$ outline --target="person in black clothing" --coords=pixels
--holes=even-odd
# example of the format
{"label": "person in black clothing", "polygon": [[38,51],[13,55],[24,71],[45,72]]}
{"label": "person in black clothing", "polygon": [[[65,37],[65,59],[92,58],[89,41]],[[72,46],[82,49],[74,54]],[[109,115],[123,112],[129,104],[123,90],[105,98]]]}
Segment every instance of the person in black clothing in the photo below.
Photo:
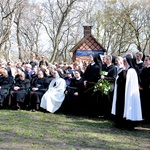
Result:
{"label": "person in black clothing", "polygon": [[93,88],[94,90],[94,85],[96,84],[100,77],[100,73],[102,69],[102,64],[100,60],[100,55],[96,53],[92,54],[94,55],[90,55],[90,63],[87,67],[83,75],[84,86],[85,88],[84,94],[85,104],[84,109],[85,115],[91,116],[95,117],[97,115],[96,112],[95,108],[97,103],[96,104],[97,99],[95,94],[94,96]]}
{"label": "person in black clothing", "polygon": [[12,87],[13,83],[13,76],[9,76],[8,73],[8,72],[5,68],[4,70],[3,68],[2,73],[0,76],[0,107],[1,107],[5,106],[3,105],[8,106],[8,102],[6,102],[6,98],[9,94],[9,89]]}
{"label": "person in black clothing", "polygon": [[32,65],[32,69],[36,66],[38,66],[38,63],[36,59],[35,58],[35,54],[34,56],[33,54],[32,59],[30,62],[31,67]]}
{"label": "person in black clothing", "polygon": [[109,81],[109,82],[114,83],[117,75],[117,71],[114,64],[112,64],[112,56],[111,55],[107,55],[106,58],[106,62],[107,66],[101,71],[105,71],[106,73],[107,74],[103,76],[102,74],[101,77],[102,78],[104,79],[104,78]]}
{"label": "person in black clothing", "polygon": [[34,81],[38,76],[38,70],[39,70],[38,66],[35,66],[33,69],[33,73],[32,73],[30,81],[31,85],[32,85]]}
{"label": "person in black clothing", "polygon": [[100,77],[100,72],[102,68],[101,67],[99,61],[99,55],[95,54],[91,55],[90,56],[90,63],[87,67],[83,75],[84,85],[86,89],[93,87],[93,83],[94,85],[98,80]]}
{"label": "person in black clothing", "polygon": [[103,71],[106,67],[107,66],[106,61],[106,55],[102,55],[102,57],[100,54],[100,56],[102,60],[102,69]]}
{"label": "person in black clothing", "polygon": [[48,62],[46,61],[44,56],[42,56],[42,60],[40,60],[39,65],[40,69],[41,68],[44,66],[48,67]]}
{"label": "person in black clothing", "polygon": [[115,125],[117,128],[123,128],[129,130],[133,130],[135,126],[138,121],[142,121],[141,104],[139,90],[139,84],[137,70],[138,72],[137,67],[134,60],[131,56],[127,55],[124,58],[124,66],[120,72],[118,74],[117,79],[116,77],[115,88],[113,98],[113,102],[112,109],[111,113],[114,115],[114,119]]}
{"label": "person in black clothing", "polygon": [[65,75],[64,79],[66,82],[67,87],[68,86],[73,78],[74,76],[73,71],[70,69],[69,68],[66,72],[66,77]]}
{"label": "person in black clothing", "polygon": [[146,55],[145,58],[144,63],[144,67],[141,72],[140,75],[140,89],[141,99],[142,109],[143,117],[146,123],[150,123],[150,99],[149,101],[150,97],[150,55]]}
{"label": "person in black clothing", "polygon": [[144,66],[144,62],[142,61],[143,55],[143,53],[141,52],[137,52],[135,55],[135,60],[137,65],[140,71]]}
{"label": "person in black clothing", "polygon": [[44,75],[43,71],[39,70],[38,73],[38,77],[34,79],[34,80],[31,86],[30,96],[30,100],[32,111],[39,110],[39,105],[41,101],[41,98],[43,95],[47,90],[49,83],[49,81],[47,77],[44,77]]}
{"label": "person in black clothing", "polygon": [[22,106],[25,107],[24,105],[25,99],[28,93],[30,86],[30,80],[26,78],[25,79],[25,74],[24,72],[20,72],[19,75],[20,76],[15,78],[15,82],[13,86],[11,92],[10,90],[11,98],[11,99],[13,103],[14,104],[16,109],[21,109]]}
{"label": "person in black clothing", "polygon": [[17,67],[16,70],[16,74],[14,78],[15,81],[19,79],[21,74],[23,73],[21,72],[25,73],[25,78],[30,79],[30,78],[26,71],[21,68],[22,67]]}
{"label": "person in black clothing", "polygon": [[113,95],[115,82],[117,75],[117,70],[115,66],[112,62],[112,56],[110,55],[106,55],[106,65],[108,65],[104,68],[103,69],[102,71],[106,72],[105,73],[105,75],[101,75],[101,79],[104,79],[110,82],[111,84],[111,88],[109,93],[109,97],[105,95],[102,95],[102,102],[101,107],[102,113],[104,116],[105,117],[109,119],[111,115],[111,110]]}
{"label": "person in black clothing", "polygon": [[82,115],[83,109],[83,91],[84,87],[83,82],[83,78],[81,76],[81,71],[79,70],[75,70],[74,72],[74,76],[71,81],[69,85],[67,87],[65,93],[66,95],[64,103],[63,102],[64,110],[65,112],[73,115]]}

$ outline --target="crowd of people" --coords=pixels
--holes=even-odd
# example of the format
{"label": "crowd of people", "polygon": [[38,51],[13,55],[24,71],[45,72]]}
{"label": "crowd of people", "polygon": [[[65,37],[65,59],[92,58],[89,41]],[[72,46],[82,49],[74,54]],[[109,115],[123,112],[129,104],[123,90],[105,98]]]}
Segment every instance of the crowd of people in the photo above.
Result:
{"label": "crowd of people", "polygon": [[[60,111],[65,114],[78,115],[93,117],[97,117],[102,116],[107,119],[113,119],[116,127],[121,128],[133,129],[137,122],[145,121],[146,123],[150,123],[150,108],[149,110],[150,102],[150,55],[145,55],[141,52],[133,54],[130,53],[124,56],[118,56],[106,55],[102,56],[96,53],[89,56],[89,61],[81,61],[69,63],[65,62],[51,64],[46,61],[44,56],[42,56],[42,60],[38,61],[34,55],[30,62],[26,63],[19,62],[15,63],[13,62],[5,63],[1,62],[0,67],[0,108],[3,109],[7,108],[20,110],[23,109],[34,111],[47,111],[53,113]],[[94,92],[95,84],[101,79],[105,79],[111,84],[111,88],[109,90],[109,96],[99,91]],[[105,74],[101,74],[101,72],[105,72]]]}

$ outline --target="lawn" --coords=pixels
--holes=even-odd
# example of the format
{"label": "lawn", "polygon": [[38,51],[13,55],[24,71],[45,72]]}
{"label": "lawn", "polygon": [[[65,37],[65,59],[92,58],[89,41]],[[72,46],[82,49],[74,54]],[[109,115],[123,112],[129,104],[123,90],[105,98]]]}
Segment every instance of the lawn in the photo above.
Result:
{"label": "lawn", "polygon": [[0,110],[0,149],[9,150],[150,150],[150,125],[141,124],[135,131],[128,131],[115,128],[112,121],[101,118],[94,119],[90,118],[70,116],[59,113],[53,114],[49,113],[37,112],[33,112],[22,110],[14,111],[16,110]]}

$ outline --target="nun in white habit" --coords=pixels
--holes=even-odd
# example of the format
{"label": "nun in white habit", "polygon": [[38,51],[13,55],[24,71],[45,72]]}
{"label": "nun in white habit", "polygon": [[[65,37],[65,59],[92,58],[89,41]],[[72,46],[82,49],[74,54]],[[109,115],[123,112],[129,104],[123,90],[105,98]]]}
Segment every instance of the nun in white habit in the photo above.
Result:
{"label": "nun in white habit", "polygon": [[52,113],[54,113],[59,109],[61,105],[64,100],[65,96],[64,92],[66,88],[66,83],[64,79],[60,77],[57,71],[52,71],[51,73],[54,78],[52,80],[49,85],[49,87],[45,94],[43,95],[41,100],[40,107],[41,107]]}
{"label": "nun in white habit", "polygon": [[133,58],[129,56],[126,56],[124,59],[124,64],[126,68],[126,69],[121,71],[118,75],[116,79],[116,81],[114,93],[111,113],[116,116],[115,119],[116,127],[122,128],[123,127],[130,129],[134,129],[135,125],[136,125],[135,122],[144,120],[142,118],[141,104],[140,100],[139,87],[138,76],[137,74],[138,70],[136,66],[135,65]]}

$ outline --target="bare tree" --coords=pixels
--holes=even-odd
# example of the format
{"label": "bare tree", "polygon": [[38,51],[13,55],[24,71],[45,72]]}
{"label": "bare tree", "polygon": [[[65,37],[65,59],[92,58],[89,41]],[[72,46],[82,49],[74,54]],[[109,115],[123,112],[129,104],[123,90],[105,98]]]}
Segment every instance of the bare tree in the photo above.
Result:
{"label": "bare tree", "polygon": [[[108,50],[108,53],[120,55],[121,53],[125,53],[134,47],[134,49],[137,49],[144,52],[149,46],[148,47],[150,33],[149,30],[150,29],[149,22],[149,11],[148,7],[150,7],[148,3],[141,3],[139,6],[139,1],[135,2],[127,1],[126,2],[122,1],[105,1],[105,3],[100,3],[103,5],[103,9],[99,10],[96,14],[97,20],[96,19],[97,25],[97,38],[101,40],[102,41],[102,45]],[[101,28],[101,33],[99,29],[99,28]]]}
{"label": "bare tree", "polygon": [[5,48],[7,41],[8,41],[11,34],[12,29],[14,20],[15,18],[15,12],[17,8],[20,4],[20,0],[16,0],[12,1],[8,0],[1,0],[0,3],[0,49],[1,53],[4,53],[5,52]]}
{"label": "bare tree", "polygon": [[131,30],[134,34],[134,38],[133,41],[139,51],[141,51],[145,52],[146,49],[148,45],[150,38],[150,11],[148,11],[147,7],[149,7],[150,5],[149,3],[133,3],[128,6],[124,7],[126,6],[123,7],[125,11],[125,15],[124,17],[129,26]]}
{"label": "bare tree", "polygon": [[[150,43],[150,5],[147,0],[143,1],[142,0],[134,1],[128,1],[124,2],[124,0],[116,1],[118,0],[105,0],[107,1],[99,0],[63,0],[43,0],[41,4],[41,2],[33,3],[26,0],[0,0],[0,53],[4,54],[9,56],[9,44],[11,47],[11,40],[17,43],[17,46],[19,54],[19,58],[23,61],[28,59],[32,53],[40,54],[45,53],[49,60],[51,62],[63,60],[67,61],[70,56],[70,49],[82,38],[83,34],[83,27],[84,23],[88,23],[93,26],[92,33],[96,38],[108,51],[108,53],[115,55],[120,55],[127,52],[133,48],[146,53],[149,53]],[[43,44],[47,43],[46,46]]]}
{"label": "bare tree", "polygon": [[[68,0],[64,1],[58,0],[56,2],[49,0],[48,1],[48,3],[45,3],[44,6],[46,12],[45,21],[46,22],[42,22],[43,26],[44,26],[51,41],[52,45],[52,55],[50,59],[50,62],[54,62],[56,59],[58,54],[61,54],[61,52],[59,52],[59,48],[62,47],[66,47],[64,46],[60,46],[63,45],[62,41],[65,37],[66,38],[66,42],[67,44],[67,40],[66,35],[68,35],[68,29],[70,28],[70,24],[67,22],[69,22],[75,25],[77,23],[75,22],[74,21],[76,17],[77,19],[78,13],[77,16],[73,16],[73,12],[72,14],[74,3],[78,1],[76,0]],[[71,13],[72,17],[70,15]]]}
{"label": "bare tree", "polygon": [[30,57],[32,53],[38,53],[40,45],[38,44],[40,40],[39,38],[40,34],[41,24],[42,14],[41,16],[42,11],[39,5],[33,4],[28,3],[27,1],[23,1],[21,5],[19,7],[17,11],[16,17],[15,19],[16,29],[16,34],[18,46],[19,54],[19,59],[23,61],[24,60],[26,60],[27,61]]}

